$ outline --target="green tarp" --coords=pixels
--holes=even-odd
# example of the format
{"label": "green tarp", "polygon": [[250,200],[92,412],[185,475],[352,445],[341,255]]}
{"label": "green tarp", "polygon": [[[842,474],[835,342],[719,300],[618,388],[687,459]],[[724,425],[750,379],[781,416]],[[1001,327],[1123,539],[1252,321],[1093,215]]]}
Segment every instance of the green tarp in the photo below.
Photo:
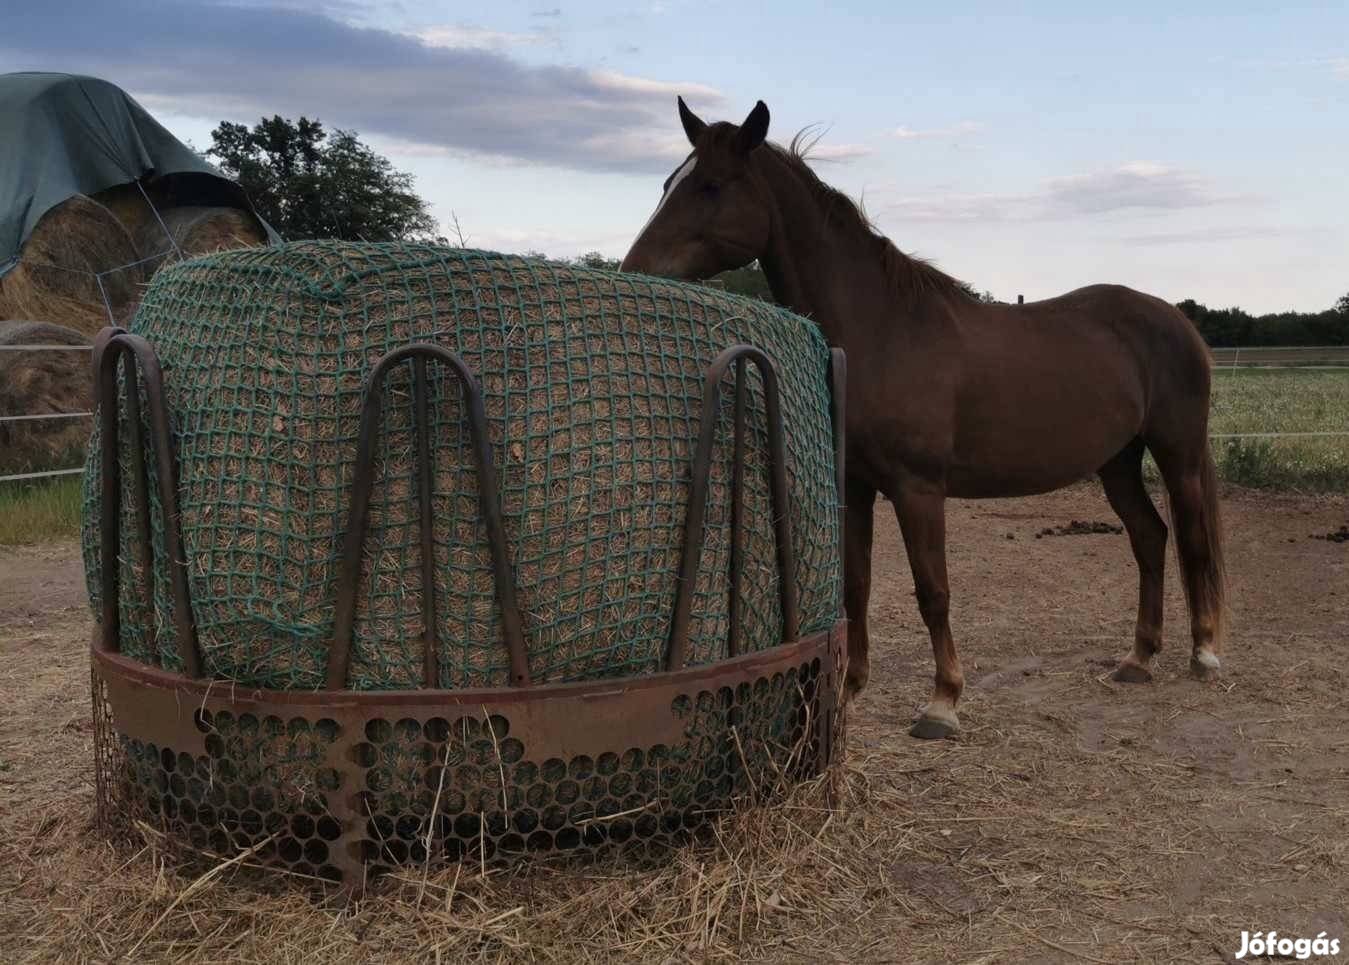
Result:
{"label": "green tarp", "polygon": [[[23,245],[44,213],[76,194],[91,194],[150,176],[187,175],[178,195],[179,203],[223,205],[253,210],[238,185],[225,177],[165,129],[131,97],[111,83],[91,77],[57,73],[25,72],[0,75],[0,277],[16,266]],[[263,223],[271,240],[279,240],[274,231]]]}

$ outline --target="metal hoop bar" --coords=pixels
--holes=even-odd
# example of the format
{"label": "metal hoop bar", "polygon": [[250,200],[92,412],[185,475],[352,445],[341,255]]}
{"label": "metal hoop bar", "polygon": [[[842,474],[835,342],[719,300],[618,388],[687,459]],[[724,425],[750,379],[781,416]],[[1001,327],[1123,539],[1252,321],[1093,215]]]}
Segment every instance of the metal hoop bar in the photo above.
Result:
{"label": "metal hoop bar", "polygon": [[[385,380],[392,367],[408,359],[430,359],[448,366],[462,385],[478,479],[479,499],[491,554],[497,596],[502,612],[502,630],[510,664],[510,681],[513,686],[530,686],[521,612],[509,561],[481,391],[471,371],[458,356],[441,346],[428,343],[414,343],[381,356],[368,376],[363,404],[347,529],[344,537],[334,634],[327,665],[327,685],[331,690],[345,687],[349,670],[361,565],[361,553],[367,524],[369,500],[374,479],[374,452],[378,438]],[[422,539],[424,548],[430,541],[429,492],[422,512]],[[429,439],[421,464],[429,474]],[[425,638],[428,643],[433,639],[434,627],[426,626]],[[424,567],[430,554],[424,552],[423,586],[430,577]],[[425,424],[425,410],[419,414]]]}
{"label": "metal hoop bar", "polygon": [[795,577],[795,562],[787,490],[785,448],[776,374],[770,359],[760,350],[750,345],[736,345],[722,352],[709,367],[705,384],[700,432],[693,463],[683,548],[666,662],[666,670],[683,669],[686,659],[692,602],[705,536],[705,521],[712,452],[715,439],[721,382],[731,365],[742,358],[753,362],[759,370],[764,391],[769,447],[770,494],[774,520],[784,641],[796,641],[799,635],[799,615]]}
{"label": "metal hoop bar", "polygon": [[743,604],[742,594],[743,548],[743,510],[745,413],[747,401],[747,389],[745,361],[742,356],[735,361],[734,450],[731,501],[731,523],[729,622],[727,657],[739,656],[742,632]]}
{"label": "metal hoop bar", "polygon": [[148,479],[140,433],[139,391],[143,385],[149,410],[150,435],[155,453],[155,469],[163,516],[163,528],[173,603],[177,647],[185,676],[200,677],[201,665],[191,608],[177,502],[177,481],[160,364],[145,339],[112,326],[101,332],[94,344],[94,364],[100,409],[103,512],[101,521],[102,627],[104,647],[115,653],[119,648],[119,616],[120,574],[117,562],[120,545],[120,496],[118,396],[116,370],[120,356],[128,356],[126,384],[136,478],[143,570],[153,599],[152,545],[149,534]]}
{"label": "metal hoop bar", "polygon": [[[154,613],[155,569],[150,514],[148,470],[144,456],[144,450],[136,357],[130,352],[118,348],[124,374],[124,383],[127,388],[126,405],[128,444],[134,456],[132,461],[137,537],[140,549],[141,569],[141,589],[144,594],[147,612]],[[156,655],[162,667],[163,659],[158,643],[158,621],[154,621],[156,640]],[[120,465],[114,464],[114,471],[120,472]],[[112,404],[115,410],[117,399],[113,397]],[[120,514],[120,506],[115,510]]]}
{"label": "metal hoop bar", "polygon": [[[845,470],[846,442],[846,390],[847,372],[846,353],[842,348],[832,347],[831,352],[830,387],[831,391],[832,425],[835,445],[836,481],[840,509],[839,516],[839,557],[842,571],[846,569],[846,544],[845,529],[847,508],[846,501],[846,474]],[[843,613],[842,595],[840,595],[840,615]],[[846,573],[841,574],[846,580]]]}
{"label": "metal hoop bar", "polygon": [[414,376],[414,418],[417,424],[417,455],[421,545],[423,640],[424,652],[423,683],[427,688],[439,687],[439,668],[436,647],[436,608],[434,576],[435,570],[432,495],[434,469],[429,430],[430,412],[428,405],[427,364],[425,355],[418,355],[413,358]]}
{"label": "metal hoop bar", "polygon": [[120,652],[119,575],[120,527],[120,474],[118,454],[118,412],[115,370],[116,351],[106,354],[112,339],[125,332],[122,328],[108,327],[101,330],[93,344],[92,367],[100,429],[100,460],[102,468],[100,538],[101,646],[108,652]]}

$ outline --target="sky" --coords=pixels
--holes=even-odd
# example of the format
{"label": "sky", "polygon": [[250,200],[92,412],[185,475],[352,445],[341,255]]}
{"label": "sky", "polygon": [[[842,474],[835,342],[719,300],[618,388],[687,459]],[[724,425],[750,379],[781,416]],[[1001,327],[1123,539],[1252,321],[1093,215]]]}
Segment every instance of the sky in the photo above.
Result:
{"label": "sky", "polygon": [[1070,2],[821,3],[781,0],[769,4],[700,0],[500,0],[470,4],[427,0],[0,0],[0,70],[66,70],[101,77],[124,87],[176,135],[203,149],[220,120],[252,123],[262,116],[310,117],[358,135],[410,174],[446,231],[456,219],[470,246],[568,256],[594,250],[619,258],[660,199],[661,184],[688,151],[676,113],[677,93],[705,120],[741,121],[759,98],[772,112],[770,138],[784,143],[808,123],[824,125],[816,171],[855,198],[896,245],[1005,300],[1044,298],[1096,281],[1125,284],[1167,298],[1262,311],[1327,309],[1349,285],[1349,3],[1152,2],[1107,5]]}

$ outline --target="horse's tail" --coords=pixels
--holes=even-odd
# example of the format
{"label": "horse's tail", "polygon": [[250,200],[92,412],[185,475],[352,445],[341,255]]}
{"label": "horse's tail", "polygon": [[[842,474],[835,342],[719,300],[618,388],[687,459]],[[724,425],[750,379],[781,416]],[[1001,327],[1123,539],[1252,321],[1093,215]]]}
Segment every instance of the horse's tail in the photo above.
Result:
{"label": "horse's tail", "polygon": [[1190,611],[1194,645],[1194,669],[1201,672],[1218,669],[1217,654],[1225,637],[1227,617],[1226,584],[1218,480],[1212,453],[1206,441],[1196,466],[1189,471],[1167,477],[1168,500],[1179,564],[1186,598]]}

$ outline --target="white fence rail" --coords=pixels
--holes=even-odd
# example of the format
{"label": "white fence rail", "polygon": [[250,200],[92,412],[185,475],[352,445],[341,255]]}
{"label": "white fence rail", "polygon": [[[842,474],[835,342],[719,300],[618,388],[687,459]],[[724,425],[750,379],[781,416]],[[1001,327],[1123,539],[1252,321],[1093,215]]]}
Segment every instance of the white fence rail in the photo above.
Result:
{"label": "white fence rail", "polygon": [[[93,412],[84,412],[0,415],[0,424],[17,423],[84,418],[92,418]],[[60,469],[0,475],[0,484],[5,483],[20,482],[82,474],[83,466]],[[28,352],[65,351],[90,352],[93,348],[87,345],[43,344],[27,344],[25,345],[0,345],[0,352]]]}
{"label": "white fence rail", "polygon": [[1275,367],[1349,368],[1349,346],[1250,346],[1214,348],[1210,350],[1214,368]]}
{"label": "white fence rail", "polygon": [[[1319,367],[1349,367],[1349,346],[1307,347],[1281,347],[1221,348],[1212,350],[1215,367],[1275,366],[1296,365]],[[1349,437],[1349,431],[1326,431],[1322,432],[1287,432],[1217,433],[1210,436],[1214,440],[1330,437]],[[83,418],[92,418],[93,412],[0,415],[0,424]],[[82,466],[62,469],[5,475],[0,475],[0,484],[82,474]],[[0,351],[71,351],[90,352],[91,346],[53,344],[49,345],[0,345]]]}

